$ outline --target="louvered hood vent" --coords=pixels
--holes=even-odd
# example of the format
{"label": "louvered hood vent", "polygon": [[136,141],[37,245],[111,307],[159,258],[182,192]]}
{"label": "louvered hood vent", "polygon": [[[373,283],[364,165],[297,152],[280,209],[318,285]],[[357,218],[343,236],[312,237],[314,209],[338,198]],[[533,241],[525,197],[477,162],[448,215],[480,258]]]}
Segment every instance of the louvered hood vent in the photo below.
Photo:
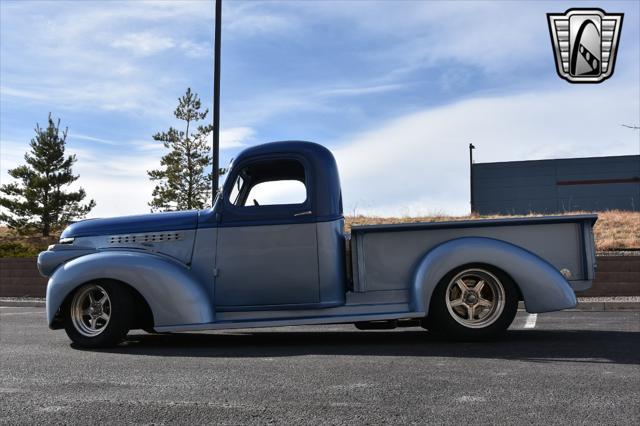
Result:
{"label": "louvered hood vent", "polygon": [[135,234],[117,235],[109,236],[108,239],[109,244],[127,244],[138,243],[136,244],[145,243],[153,243],[168,242],[182,240],[185,235],[181,232],[172,231],[168,232],[159,232]]}

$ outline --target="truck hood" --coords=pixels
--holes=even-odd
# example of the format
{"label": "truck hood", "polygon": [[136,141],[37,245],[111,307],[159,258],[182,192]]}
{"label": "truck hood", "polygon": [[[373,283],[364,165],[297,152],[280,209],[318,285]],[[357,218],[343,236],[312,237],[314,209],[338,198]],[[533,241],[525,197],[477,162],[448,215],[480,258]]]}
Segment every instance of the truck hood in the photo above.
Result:
{"label": "truck hood", "polygon": [[161,231],[184,230],[197,228],[198,218],[198,211],[191,211],[169,212],[111,218],[93,219],[89,219],[75,223],[67,227],[62,233],[61,238],[69,238],[119,234],[129,234]]}

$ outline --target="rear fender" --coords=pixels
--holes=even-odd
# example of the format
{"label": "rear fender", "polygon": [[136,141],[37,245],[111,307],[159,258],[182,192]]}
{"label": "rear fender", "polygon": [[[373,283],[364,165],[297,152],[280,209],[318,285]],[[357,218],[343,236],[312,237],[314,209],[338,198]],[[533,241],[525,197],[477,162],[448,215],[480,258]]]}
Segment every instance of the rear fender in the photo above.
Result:
{"label": "rear fender", "polygon": [[103,279],[117,280],[127,284],[136,289],[145,300],[151,309],[155,326],[164,326],[209,323],[215,320],[213,304],[206,290],[206,283],[201,283],[192,275],[187,267],[173,260],[149,253],[125,251],[102,251],[74,259],[58,267],[49,280],[47,288],[46,303],[47,320],[51,328],[56,313],[67,296],[81,284],[91,281]]}
{"label": "rear fender", "polygon": [[534,254],[518,246],[499,240],[481,237],[464,237],[443,243],[429,251],[417,266],[410,291],[412,311],[428,312],[432,293],[439,282],[446,274],[457,268],[466,264],[480,263],[490,265],[500,269],[509,275],[520,289],[527,311],[533,313],[553,311],[576,307],[577,301],[576,297],[570,285],[557,269],[545,260]]}

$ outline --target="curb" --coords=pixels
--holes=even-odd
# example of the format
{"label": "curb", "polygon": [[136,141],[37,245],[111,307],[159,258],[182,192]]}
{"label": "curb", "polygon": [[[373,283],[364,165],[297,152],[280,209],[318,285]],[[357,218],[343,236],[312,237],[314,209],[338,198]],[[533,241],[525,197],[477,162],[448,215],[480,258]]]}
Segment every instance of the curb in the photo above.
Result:
{"label": "curb", "polygon": [[[580,301],[576,307],[572,309],[567,309],[563,311],[602,312],[627,311],[640,311],[640,301]],[[519,302],[518,310],[524,311],[525,307],[523,302]]]}
{"label": "curb", "polygon": [[579,302],[577,307],[573,310],[580,311],[604,312],[619,311],[640,311],[640,302]]}

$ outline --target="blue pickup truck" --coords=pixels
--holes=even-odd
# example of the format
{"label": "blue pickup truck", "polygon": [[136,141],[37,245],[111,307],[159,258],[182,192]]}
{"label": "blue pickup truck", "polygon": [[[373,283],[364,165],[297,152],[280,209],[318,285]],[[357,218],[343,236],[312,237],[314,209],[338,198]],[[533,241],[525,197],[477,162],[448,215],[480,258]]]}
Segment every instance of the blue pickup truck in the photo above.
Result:
{"label": "blue pickup truck", "polygon": [[345,234],[340,182],[336,163],[329,149],[311,142],[285,141],[251,147],[239,154],[212,208],[200,211],[184,211],[82,221],[65,228],[59,242],[40,254],[37,263],[43,276],[49,276],[46,301],[48,325],[53,329],[64,328],[72,341],[83,347],[100,347],[117,344],[132,329],[162,332],[339,323],[352,323],[361,329],[420,326],[453,339],[487,339],[503,331],[511,324],[521,299],[528,312],[544,312],[576,307],[575,292],[589,288],[594,277],[595,257],[592,228],[597,216],[585,215],[389,225],[353,226],[350,235]]}

